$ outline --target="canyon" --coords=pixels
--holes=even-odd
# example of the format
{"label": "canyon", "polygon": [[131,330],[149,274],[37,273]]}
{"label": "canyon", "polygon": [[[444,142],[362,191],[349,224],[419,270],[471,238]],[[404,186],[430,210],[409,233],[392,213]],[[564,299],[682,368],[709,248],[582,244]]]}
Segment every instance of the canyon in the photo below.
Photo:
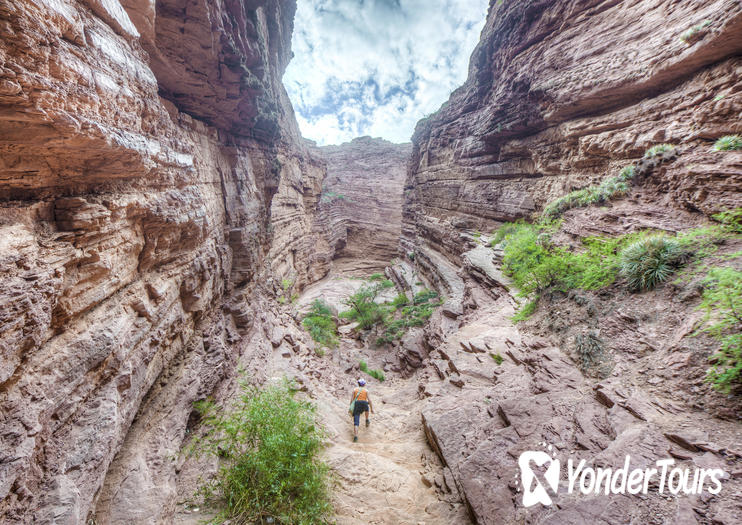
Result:
{"label": "canyon", "polygon": [[[329,430],[327,460],[341,481],[332,496],[339,523],[739,523],[742,519],[742,403],[738,395],[718,393],[704,379],[715,340],[696,335],[703,284],[698,276],[637,294],[619,288],[550,294],[529,319],[516,324],[510,319],[524,302],[502,271],[502,252],[487,242],[503,222],[532,218],[554,199],[634,165],[639,175],[629,194],[615,201],[566,211],[553,241],[575,247],[588,236],[614,236],[651,228],[673,234],[711,223],[712,215],[742,204],[742,151],[712,151],[718,137],[742,133],[742,5],[736,0],[681,2],[676,0],[492,2],[466,81],[436,113],[419,121],[410,145],[363,137],[339,146],[318,146],[302,138],[281,79],[291,55],[294,1],[20,0],[0,5],[0,496],[2,523],[195,523],[211,514],[190,501],[201,477],[215,473],[218,463],[182,454],[199,427],[193,403],[210,397],[226,407],[236,391],[240,369],[259,385],[284,375],[294,378]],[[686,466],[724,469],[721,495],[577,496],[558,491],[558,505],[523,508],[517,477],[519,453],[548,446],[607,466],[619,467],[628,453],[640,468],[668,456]],[[409,296],[431,287],[443,302],[423,326],[380,348],[342,324],[339,345],[324,355],[299,323],[312,299],[323,298],[337,311],[370,274],[381,272]],[[372,382],[380,414],[354,448],[345,404],[361,359],[388,374],[385,383]],[[579,369],[576,341],[590,334],[604,342],[612,370],[599,377]],[[738,234],[718,248],[725,264],[740,269]],[[657,160],[642,159],[647,148],[671,142],[677,154]]]}

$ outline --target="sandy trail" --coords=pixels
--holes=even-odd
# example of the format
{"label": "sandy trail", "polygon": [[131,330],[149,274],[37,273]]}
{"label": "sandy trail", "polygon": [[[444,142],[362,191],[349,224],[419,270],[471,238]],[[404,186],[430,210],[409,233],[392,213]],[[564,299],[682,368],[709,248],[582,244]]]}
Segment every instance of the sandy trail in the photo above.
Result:
{"label": "sandy trail", "polygon": [[[343,339],[339,348],[323,357],[311,355],[286,359],[275,353],[272,362],[273,376],[301,374],[309,396],[317,406],[319,418],[328,431],[328,445],[325,456],[334,473],[333,501],[336,513],[335,520],[339,525],[376,524],[419,525],[470,523],[464,506],[455,495],[435,484],[443,484],[442,465],[427,443],[424,433],[420,411],[423,403],[418,396],[418,380],[414,377],[405,380],[387,372],[387,379],[382,383],[364,374],[375,411],[371,416],[371,425],[367,429],[362,415],[358,442],[354,444],[352,419],[347,411],[355,381],[360,371],[351,368],[361,360],[367,361],[370,368],[381,368],[383,353],[380,349],[361,347],[352,339]],[[331,279],[324,282],[325,290],[313,290],[313,295],[331,295],[335,287],[348,288],[344,280]]]}

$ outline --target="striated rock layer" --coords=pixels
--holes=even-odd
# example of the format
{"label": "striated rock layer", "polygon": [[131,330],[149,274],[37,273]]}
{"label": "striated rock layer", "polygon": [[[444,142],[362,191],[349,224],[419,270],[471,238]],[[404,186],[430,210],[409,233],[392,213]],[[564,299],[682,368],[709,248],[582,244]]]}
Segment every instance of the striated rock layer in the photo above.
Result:
{"label": "striated rock layer", "polygon": [[245,342],[257,310],[258,296],[273,293],[274,277],[291,276],[299,287],[326,274],[333,248],[322,240],[313,215],[320,197],[325,165],[304,147],[280,79],[289,58],[295,3],[275,0],[226,1],[70,0],[20,0],[0,4],[0,364],[0,520],[4,523],[85,523],[101,504],[96,523],[168,522],[173,512],[177,475],[173,460],[186,433],[193,401],[205,397],[231,372],[239,356],[255,351]]}
{"label": "striated rock layer", "polygon": [[[740,521],[739,402],[713,391],[703,379],[709,358],[719,343],[692,336],[701,314],[696,310],[702,288],[698,281],[673,283],[644,294],[630,294],[619,283],[603,291],[545,295],[532,319],[515,327],[510,320],[516,300],[510,282],[499,273],[498,254],[486,244],[488,233],[502,222],[531,217],[552,199],[612,175],[641,158],[648,147],[661,143],[675,144],[678,153],[666,162],[644,161],[629,196],[612,203],[568,212],[554,242],[575,245],[589,235],[616,235],[647,228],[678,232],[706,223],[710,214],[742,204],[742,152],[715,152],[710,148],[719,136],[742,133],[742,5],[735,1],[692,2],[644,0],[630,2],[533,0],[521,2],[492,2],[481,40],[472,56],[468,79],[439,111],[417,124],[406,185],[401,253],[444,293],[447,303],[432,318],[424,336],[432,368],[445,385],[420,384],[421,394],[431,398],[422,414],[428,439],[477,523],[735,523]],[[561,459],[578,456],[601,466],[619,468],[627,454],[641,467],[670,456],[683,468],[721,468],[726,472],[720,496],[641,497],[576,497],[565,495],[564,470],[555,506],[524,508],[517,459],[524,450],[540,450],[548,444]],[[595,334],[612,365],[602,382],[577,368],[581,340]],[[719,250],[739,268],[739,239]]]}
{"label": "striated rock layer", "polygon": [[401,232],[403,189],[412,144],[394,144],[382,139],[361,137],[339,146],[325,146],[317,149],[327,164],[327,176],[324,182],[320,208],[331,232],[327,237],[335,241],[334,266],[339,270],[357,271],[363,274],[381,270],[396,256]]}
{"label": "striated rock layer", "polygon": [[[742,74],[742,6],[734,0],[694,2],[648,0],[624,2],[534,0],[526,2],[493,2],[479,43],[471,57],[469,78],[436,113],[419,123],[413,137],[413,152],[407,187],[403,250],[412,251],[417,240],[454,260],[459,261],[457,229],[490,229],[499,223],[527,216],[554,198],[608,175],[616,175],[622,166],[641,157],[649,146],[665,142],[678,144],[686,160],[681,171],[666,174],[677,182],[667,192],[679,205],[709,213],[738,204],[739,163],[737,157],[715,158],[708,150],[716,137],[742,131],[740,81]],[[682,34],[695,25],[703,26],[689,39],[680,39]]]}

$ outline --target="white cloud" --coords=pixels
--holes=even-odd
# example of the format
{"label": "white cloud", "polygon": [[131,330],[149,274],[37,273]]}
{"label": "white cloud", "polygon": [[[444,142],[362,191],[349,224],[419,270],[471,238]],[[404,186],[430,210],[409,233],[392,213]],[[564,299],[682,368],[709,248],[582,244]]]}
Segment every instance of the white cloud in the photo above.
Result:
{"label": "white cloud", "polygon": [[467,75],[469,57],[477,42],[486,16],[488,0],[299,0],[292,45],[295,55],[284,77],[284,83],[294,106],[303,135],[322,144],[337,144],[362,135],[380,136],[395,142],[408,142],[418,119],[437,110],[455,88],[463,83]]}

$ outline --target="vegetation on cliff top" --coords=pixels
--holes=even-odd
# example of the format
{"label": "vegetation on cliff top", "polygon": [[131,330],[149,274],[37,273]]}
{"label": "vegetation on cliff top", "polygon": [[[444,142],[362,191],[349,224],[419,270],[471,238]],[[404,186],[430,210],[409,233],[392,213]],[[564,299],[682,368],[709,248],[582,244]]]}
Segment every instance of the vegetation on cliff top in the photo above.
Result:
{"label": "vegetation on cliff top", "polygon": [[264,523],[267,517],[277,522],[304,525],[327,523],[332,509],[329,497],[329,468],[319,457],[325,435],[315,418],[315,408],[311,403],[294,399],[294,387],[285,379],[281,384],[268,386],[262,389],[242,383],[240,399],[229,409],[222,412],[209,402],[201,402],[195,407],[202,415],[202,424],[207,433],[192,443],[191,450],[198,455],[208,455],[219,459],[219,469],[214,480],[202,486],[198,493],[208,505],[222,509],[212,522],[217,524],[229,519],[236,523]]}
{"label": "vegetation on cliff top", "polygon": [[[561,221],[534,223],[519,222],[503,224],[492,239],[503,248],[502,270],[511,277],[521,296],[531,298],[512,319],[516,322],[524,320],[535,312],[543,293],[566,292],[576,289],[598,290],[619,282],[631,291],[647,291],[666,281],[683,266],[687,266],[686,279],[705,272],[703,300],[701,306],[707,313],[703,330],[719,340],[720,350],[711,358],[712,366],[707,377],[717,389],[725,392],[736,391],[742,380],[742,273],[732,268],[708,268],[704,262],[718,251],[717,247],[742,234],[742,207],[712,216],[717,223],[672,235],[664,232],[641,231],[614,237],[589,237],[581,239],[582,245],[575,249],[554,244],[551,239],[561,226]],[[583,336],[576,344],[581,367],[603,367],[601,344],[596,338]],[[740,252],[735,253],[714,259],[720,261],[739,258]]]}

